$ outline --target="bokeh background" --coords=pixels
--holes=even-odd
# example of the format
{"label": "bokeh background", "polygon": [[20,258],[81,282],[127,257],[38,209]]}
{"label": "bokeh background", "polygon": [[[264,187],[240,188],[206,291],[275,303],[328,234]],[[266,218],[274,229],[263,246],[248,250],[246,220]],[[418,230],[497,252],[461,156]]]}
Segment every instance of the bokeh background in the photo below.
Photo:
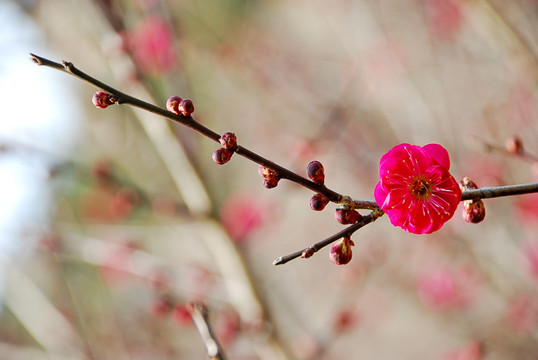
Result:
{"label": "bokeh background", "polygon": [[[310,191],[283,180],[276,189],[266,190],[254,164],[238,156],[222,167],[214,164],[210,155],[219,145],[181,126],[124,105],[97,110],[90,101],[95,89],[71,76],[30,63],[30,52],[58,61],[66,59],[89,74],[125,92],[162,106],[171,94],[194,100],[195,119],[219,133],[234,131],[242,145],[303,175],[310,160],[320,160],[325,166],[327,187],[357,199],[373,199],[379,158],[397,143],[440,143],[449,150],[454,177],[468,176],[483,187],[536,181],[538,147],[538,2],[531,0],[356,0],[315,1],[209,0],[205,1],[121,0],[1,0],[0,5],[0,184],[0,359],[204,359],[205,347],[184,306],[196,299],[208,304],[210,321],[229,359],[438,359],[443,360],[538,359],[538,196],[532,195],[488,200],[486,221],[476,225],[466,224],[459,213],[435,234],[416,236],[391,226],[385,216],[354,234],[354,257],[347,266],[333,265],[325,248],[312,257],[273,267],[272,260],[310,245],[342,229],[333,218],[334,204],[319,213],[309,210]],[[524,152],[515,154],[510,145],[514,135],[522,141]]]}

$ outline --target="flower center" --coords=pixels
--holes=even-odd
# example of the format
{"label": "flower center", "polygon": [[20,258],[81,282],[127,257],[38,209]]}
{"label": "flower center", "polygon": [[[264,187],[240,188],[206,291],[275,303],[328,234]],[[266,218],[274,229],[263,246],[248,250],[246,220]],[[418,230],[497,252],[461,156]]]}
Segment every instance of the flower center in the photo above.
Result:
{"label": "flower center", "polygon": [[428,197],[431,192],[431,187],[429,183],[425,179],[418,177],[412,181],[410,185],[410,192],[416,197],[422,199],[424,199],[429,198]]}

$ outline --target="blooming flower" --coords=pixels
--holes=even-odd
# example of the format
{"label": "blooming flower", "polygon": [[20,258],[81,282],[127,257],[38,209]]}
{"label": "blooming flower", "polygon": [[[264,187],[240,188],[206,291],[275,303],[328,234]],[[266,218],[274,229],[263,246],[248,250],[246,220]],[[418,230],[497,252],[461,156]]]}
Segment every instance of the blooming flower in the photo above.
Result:
{"label": "blooming flower", "polygon": [[429,144],[422,147],[405,143],[396,146],[381,158],[379,171],[380,181],[377,185],[374,192],[375,200],[388,216],[392,224],[415,234],[428,234],[440,229],[442,225],[452,217],[461,198],[461,191],[457,182],[449,173],[450,161],[447,151],[441,146],[437,144]]}

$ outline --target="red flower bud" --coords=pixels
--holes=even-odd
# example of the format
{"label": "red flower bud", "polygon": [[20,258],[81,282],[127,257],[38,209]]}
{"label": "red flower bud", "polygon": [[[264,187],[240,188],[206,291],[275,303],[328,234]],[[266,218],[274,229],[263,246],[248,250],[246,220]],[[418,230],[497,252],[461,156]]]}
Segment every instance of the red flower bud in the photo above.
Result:
{"label": "red flower bud", "polygon": [[270,189],[276,187],[280,178],[280,177],[276,171],[272,169],[266,167],[262,165],[260,165],[258,169],[258,173],[264,178],[263,184],[266,188]]}
{"label": "red flower bud", "polygon": [[180,112],[178,107],[179,107],[180,102],[183,100],[181,97],[177,96],[172,96],[167,100],[166,105],[167,110],[177,115],[179,115]]}
{"label": "red flower bud", "polygon": [[226,132],[220,137],[219,141],[221,145],[227,149],[234,150],[237,146],[237,139],[235,134],[231,132]]}
{"label": "red flower bud", "polygon": [[194,111],[194,106],[192,100],[188,99],[182,99],[178,106],[178,111],[184,116],[190,116]]}
{"label": "red flower bud", "polygon": [[477,184],[468,177],[465,177],[459,182],[460,188],[463,191],[467,190],[478,189],[478,188]]}
{"label": "red flower bud", "polygon": [[115,103],[116,99],[111,95],[105,92],[101,91],[99,91],[94,94],[92,98],[92,101],[95,106],[103,109]]}
{"label": "red flower bud", "polygon": [[335,242],[332,246],[330,252],[330,258],[333,263],[337,265],[343,265],[349,263],[352,257],[352,251],[351,247],[355,243],[348,237],[344,237],[341,241]]}
{"label": "red flower bud", "polygon": [[471,223],[478,223],[484,220],[486,213],[485,205],[481,199],[476,200],[465,200],[463,203],[463,210],[462,214],[465,221]]}
{"label": "red flower bud", "polygon": [[329,199],[325,196],[321,194],[316,194],[311,197],[310,202],[310,206],[312,210],[317,211],[322,211],[326,206],[329,202]]}
{"label": "red flower bud", "polygon": [[263,186],[269,189],[273,188],[277,186],[279,181],[279,178],[272,178],[270,179],[264,179],[263,182]]}
{"label": "red flower bud", "polygon": [[215,163],[219,165],[222,165],[228,162],[231,158],[233,154],[233,152],[227,149],[223,148],[218,148],[220,149],[215,150],[212,155],[212,158]]}
{"label": "red flower bud", "polygon": [[353,224],[360,220],[362,217],[357,211],[349,209],[337,209],[335,212],[335,218],[339,223],[344,225]]}
{"label": "red flower bud", "polygon": [[[463,208],[462,215],[465,221],[471,223],[478,223],[484,220],[486,214],[485,205],[481,199],[472,199],[463,201]],[[478,188],[477,184],[473,182],[470,178],[464,177],[459,184],[462,191],[476,189]]]}
{"label": "red flower bud", "polygon": [[324,183],[325,178],[323,165],[318,161],[313,161],[308,164],[307,169],[307,173],[310,179],[314,182],[321,185]]}

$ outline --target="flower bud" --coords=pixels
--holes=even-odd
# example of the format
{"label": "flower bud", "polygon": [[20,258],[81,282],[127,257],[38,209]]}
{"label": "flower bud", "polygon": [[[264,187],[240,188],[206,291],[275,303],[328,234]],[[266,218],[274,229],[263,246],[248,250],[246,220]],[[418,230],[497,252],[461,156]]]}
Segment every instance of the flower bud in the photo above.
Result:
{"label": "flower bud", "polygon": [[314,253],[314,250],[310,247],[308,248],[306,248],[302,253],[301,257],[306,259],[312,257]]}
{"label": "flower bud", "polygon": [[334,264],[339,265],[343,265],[349,263],[352,257],[352,251],[351,247],[355,243],[348,237],[344,237],[341,241],[335,242],[332,246],[330,252],[330,259]]}
{"label": "flower bud", "polygon": [[485,205],[481,199],[476,200],[465,200],[463,203],[463,210],[462,214],[465,221],[471,223],[478,223],[484,220],[486,213]]}
{"label": "flower bud", "polygon": [[325,208],[329,201],[329,199],[325,196],[321,194],[316,194],[311,197],[310,202],[310,206],[312,210],[317,211],[321,211]]}
{"label": "flower bud", "polygon": [[[462,215],[465,221],[471,223],[478,223],[484,220],[486,214],[485,205],[481,199],[472,199],[463,201],[463,206]],[[479,189],[478,188],[477,184],[473,182],[470,178],[464,177],[460,182],[460,187],[462,191],[475,189]]]}
{"label": "flower bud", "polygon": [[524,150],[523,143],[520,137],[519,137],[515,135],[506,139],[505,143],[505,147],[508,152],[514,155],[522,155],[524,154]]}
{"label": "flower bud", "polygon": [[184,116],[190,116],[194,111],[194,106],[192,100],[188,99],[182,99],[178,106],[178,111]]}
{"label": "flower bud", "polygon": [[479,189],[478,188],[477,184],[468,177],[464,177],[460,182],[459,184],[462,191],[475,189]]}
{"label": "flower bud", "polygon": [[362,217],[356,210],[346,209],[337,209],[335,212],[335,218],[339,223],[344,225],[353,224],[360,220]]}
{"label": "flower bud", "polygon": [[258,173],[264,178],[263,184],[266,188],[270,189],[276,187],[280,178],[280,177],[276,171],[272,169],[266,167],[262,165],[260,165],[258,169]]}
{"label": "flower bud", "polygon": [[279,178],[273,178],[269,179],[264,179],[263,182],[263,186],[267,188],[267,189],[271,189],[277,186],[278,184]]}
{"label": "flower bud", "polygon": [[178,108],[180,103],[183,99],[181,97],[177,96],[172,96],[167,100],[166,105],[167,110],[177,115],[180,113]]}
{"label": "flower bud", "polygon": [[112,95],[102,91],[98,91],[93,95],[92,100],[93,104],[97,107],[103,109],[115,103],[116,100]]}
{"label": "flower bud", "polygon": [[310,179],[317,184],[323,185],[322,184],[324,183],[325,177],[323,165],[318,161],[313,161],[308,164],[307,169],[307,173]]}
{"label": "flower bud", "polygon": [[237,146],[237,139],[235,134],[231,132],[226,132],[220,137],[219,141],[221,145],[227,149],[234,150]]}
{"label": "flower bud", "polygon": [[233,154],[233,152],[227,149],[223,148],[218,148],[220,149],[215,150],[212,155],[212,158],[215,163],[219,165],[222,165],[228,162],[231,158]]}

